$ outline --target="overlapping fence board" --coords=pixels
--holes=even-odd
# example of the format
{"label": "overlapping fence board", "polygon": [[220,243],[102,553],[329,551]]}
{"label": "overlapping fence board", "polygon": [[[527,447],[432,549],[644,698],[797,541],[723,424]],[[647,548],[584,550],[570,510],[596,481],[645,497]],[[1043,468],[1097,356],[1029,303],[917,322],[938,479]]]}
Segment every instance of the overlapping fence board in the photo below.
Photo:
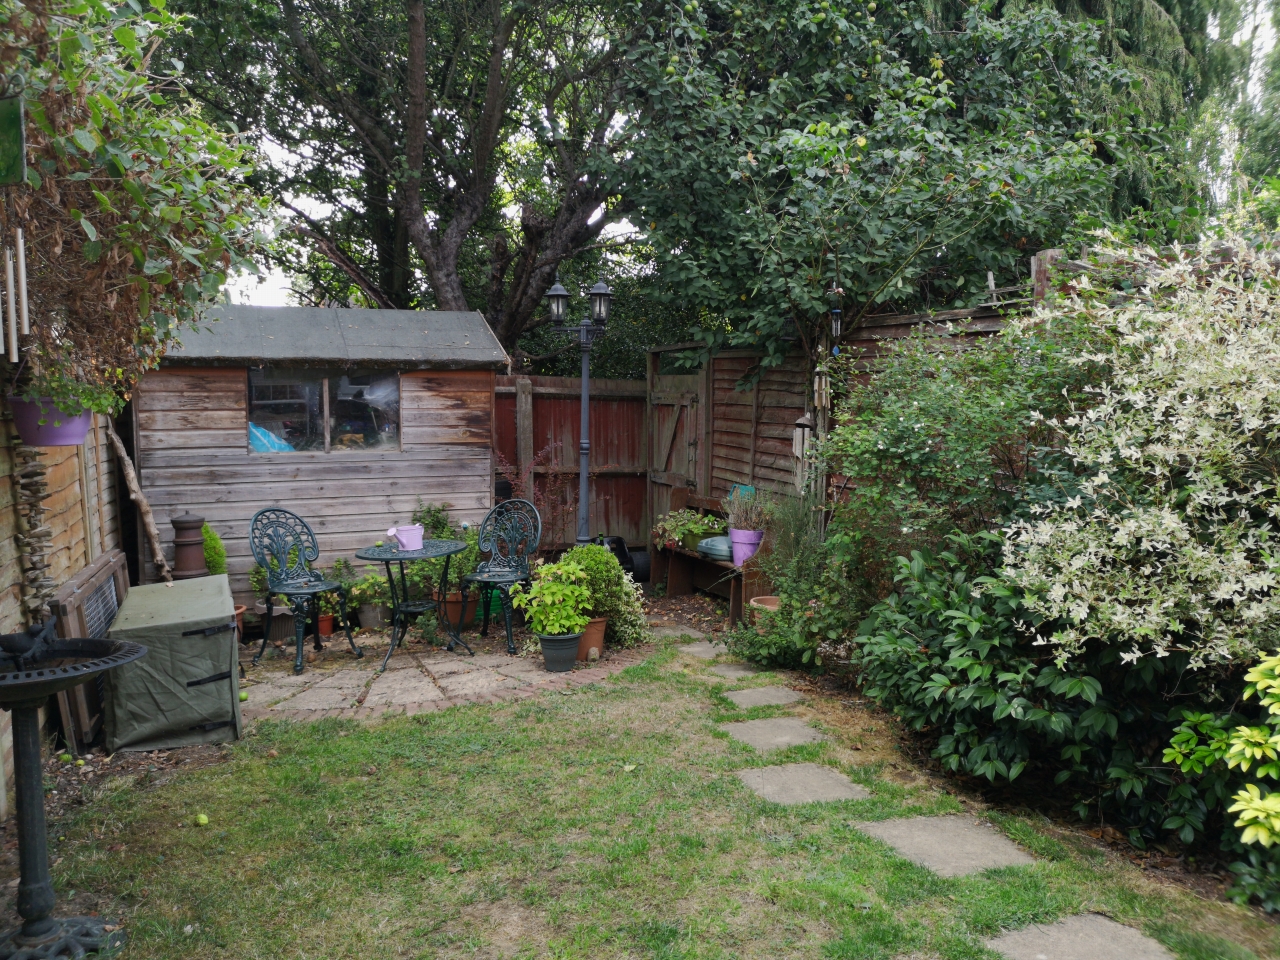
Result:
{"label": "overlapping fence board", "polygon": [[[97,416],[83,446],[75,447],[42,448],[41,456],[48,468],[47,522],[53,534],[48,557],[50,564],[48,575],[58,584],[67,581],[100,554],[119,546],[118,507],[115,479],[115,456],[106,435],[102,418]],[[15,436],[10,418],[0,419],[0,632],[16,632],[25,628],[21,591],[22,573],[15,533],[17,528],[16,487],[13,476],[14,459],[12,449]],[[8,795],[12,788],[12,748],[11,715],[7,711],[0,714],[0,820],[8,815]]]}
{"label": "overlapping fence board", "polygon": [[[659,458],[668,453],[666,464],[651,467],[649,498],[653,517],[667,512],[672,484],[688,484],[705,503],[725,497],[734,484],[754,485],[782,492],[795,492],[796,465],[793,449],[793,434],[796,421],[812,410],[813,376],[807,357],[797,351],[778,366],[761,369],[757,353],[735,349],[715,355],[699,375],[668,376],[657,374],[659,354],[686,348],[693,344],[660,348],[650,353],[650,411],[654,448]],[[931,327],[966,339],[991,335],[1004,327],[1003,314],[992,306],[927,315],[890,315],[866,318],[840,341],[841,353],[854,355],[854,368],[869,376],[894,342]],[[674,464],[664,443],[682,403],[701,406],[701,415],[677,426],[684,450],[695,451]],[[954,341],[939,341],[939,349],[954,348]],[[694,399],[676,397],[682,392],[694,391]]]}

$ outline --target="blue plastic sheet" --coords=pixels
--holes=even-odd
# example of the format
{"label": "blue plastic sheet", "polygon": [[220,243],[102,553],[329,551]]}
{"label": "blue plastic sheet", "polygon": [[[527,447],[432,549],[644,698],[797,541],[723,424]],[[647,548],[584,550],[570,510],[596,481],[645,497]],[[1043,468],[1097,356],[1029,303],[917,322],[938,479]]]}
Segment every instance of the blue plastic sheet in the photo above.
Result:
{"label": "blue plastic sheet", "polygon": [[250,449],[255,452],[291,452],[295,450],[293,446],[273,433],[253,423],[249,423],[249,429]]}

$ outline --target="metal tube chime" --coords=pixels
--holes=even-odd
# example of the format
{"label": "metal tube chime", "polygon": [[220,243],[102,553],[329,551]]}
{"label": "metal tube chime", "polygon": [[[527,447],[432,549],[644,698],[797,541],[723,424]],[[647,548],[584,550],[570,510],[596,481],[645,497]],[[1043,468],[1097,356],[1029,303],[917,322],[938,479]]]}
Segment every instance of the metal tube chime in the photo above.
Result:
{"label": "metal tube chime", "polygon": [[5,257],[5,289],[6,309],[8,328],[8,350],[10,363],[16,364],[19,360],[16,306],[17,293],[15,285],[13,255],[12,248],[6,246],[4,253]]}

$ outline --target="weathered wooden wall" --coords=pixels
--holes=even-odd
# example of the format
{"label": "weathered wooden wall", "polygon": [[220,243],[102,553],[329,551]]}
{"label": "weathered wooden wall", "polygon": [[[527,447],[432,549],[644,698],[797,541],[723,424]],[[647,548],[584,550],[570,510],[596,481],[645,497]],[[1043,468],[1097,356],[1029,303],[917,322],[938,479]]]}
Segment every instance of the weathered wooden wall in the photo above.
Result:
{"label": "weathered wooden wall", "polygon": [[[48,574],[57,584],[67,580],[103,552],[120,546],[115,460],[101,417],[97,417],[84,446],[45,448],[41,457],[48,466],[47,519],[53,533]],[[15,538],[17,519],[12,447],[15,435],[7,410],[0,424],[0,632],[17,632],[25,627],[21,601],[22,572]],[[0,718],[0,820],[8,815],[8,796],[12,788],[12,738],[9,712],[2,712]]]}
{"label": "weathered wooden wall", "polygon": [[[248,540],[249,521],[257,510],[270,506],[286,507],[306,519],[317,533],[323,566],[384,538],[389,526],[408,522],[418,502],[448,504],[455,521],[478,523],[492,504],[493,373],[488,371],[405,372],[401,376],[401,449],[397,451],[358,451],[259,453],[248,450],[246,368],[198,368],[173,365],[146,375],[134,395],[135,446],[140,483],[153,509],[167,556],[172,557],[170,518],[188,511],[204,517],[224,540],[233,590],[239,603],[249,600],[248,574],[254,564]],[[138,549],[147,558],[145,579],[154,578],[154,565],[144,544]]]}
{"label": "weathered wooden wall", "polygon": [[[580,403],[581,382],[580,378],[498,376],[496,383],[495,420],[495,449],[522,477],[531,468],[539,485],[554,475],[571,481],[570,500],[560,512],[560,529],[544,532],[544,543],[565,546],[576,538],[576,479],[579,471]],[[645,384],[640,381],[594,379],[590,381],[590,463],[589,500],[590,531],[623,537],[634,547],[647,541],[645,440],[647,433]]]}

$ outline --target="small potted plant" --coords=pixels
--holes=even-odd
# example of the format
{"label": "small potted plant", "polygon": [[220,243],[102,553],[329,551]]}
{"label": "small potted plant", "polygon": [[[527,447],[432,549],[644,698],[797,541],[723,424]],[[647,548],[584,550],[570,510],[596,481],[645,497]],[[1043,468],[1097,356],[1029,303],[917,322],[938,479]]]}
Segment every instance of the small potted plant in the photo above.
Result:
{"label": "small potted plant", "polygon": [[348,593],[350,603],[358,608],[360,624],[365,629],[380,629],[385,626],[388,619],[387,611],[390,601],[390,588],[385,576],[372,570],[350,586]]}
{"label": "small potted plant", "polygon": [[652,531],[653,540],[656,546],[674,549],[678,546],[695,552],[698,544],[704,538],[724,533],[724,523],[715,517],[705,516],[692,510],[683,509],[670,512],[658,520]]}
{"label": "small potted plant", "polygon": [[586,571],[578,564],[570,560],[562,560],[556,563],[539,565],[533,572],[531,586],[516,584],[511,590],[513,606],[524,611],[528,623],[540,643],[546,667],[549,672],[566,672],[572,669],[583,630],[590,620],[585,611],[590,608],[591,598]]}
{"label": "small potted plant", "polygon": [[572,562],[581,566],[586,575],[586,584],[592,598],[586,612],[590,619],[583,632],[577,652],[577,660],[584,661],[597,659],[603,654],[606,628],[610,617],[621,607],[626,584],[624,571],[614,554],[607,548],[598,544],[586,544],[572,548],[563,555],[562,562]]}
{"label": "small potted plant", "polygon": [[[270,642],[275,643],[293,639],[295,635],[291,607],[284,596],[276,596],[273,600],[272,623],[263,625],[264,634]],[[266,599],[268,595],[268,571],[260,565],[255,564],[249,575],[250,586],[257,599],[254,612],[261,618],[266,616]]]}
{"label": "small potted plant", "polygon": [[[209,524],[205,523],[202,528],[203,548],[206,569],[211,576],[227,573],[226,551],[222,539]],[[247,606],[238,604],[234,608],[236,622],[237,638],[242,644],[244,641],[244,616],[247,611]]]}
{"label": "small potted plant", "polygon": [[729,536],[732,547],[733,565],[740,567],[757,552],[764,538],[764,531],[768,518],[768,504],[764,496],[755,492],[747,493],[736,489],[720,503],[728,519]]}

